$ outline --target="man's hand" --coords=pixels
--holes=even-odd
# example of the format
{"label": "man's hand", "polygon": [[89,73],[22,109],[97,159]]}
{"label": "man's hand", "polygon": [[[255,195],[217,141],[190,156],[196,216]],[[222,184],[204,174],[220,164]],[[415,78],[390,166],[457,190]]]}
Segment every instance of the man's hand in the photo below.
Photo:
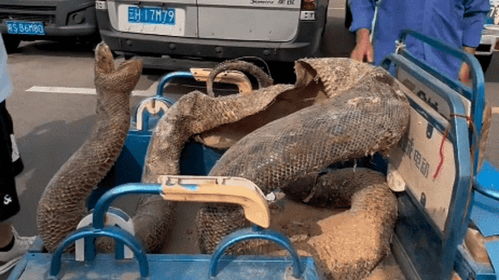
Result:
{"label": "man's hand", "polygon": [[362,62],[366,61],[370,63],[374,62],[374,50],[369,38],[369,30],[364,28],[357,30],[356,35],[356,45],[352,52],[350,57],[355,60]]}
{"label": "man's hand", "polygon": [[470,70],[468,64],[464,63],[462,63],[459,73],[459,79],[462,83],[467,84],[471,83]]}
{"label": "man's hand", "polygon": [[[471,82],[470,72],[470,68],[468,64],[464,63],[462,63],[459,73],[459,79],[462,83],[466,84],[470,84]],[[468,53],[473,54],[475,54],[475,48],[467,47],[463,47],[463,50]]]}

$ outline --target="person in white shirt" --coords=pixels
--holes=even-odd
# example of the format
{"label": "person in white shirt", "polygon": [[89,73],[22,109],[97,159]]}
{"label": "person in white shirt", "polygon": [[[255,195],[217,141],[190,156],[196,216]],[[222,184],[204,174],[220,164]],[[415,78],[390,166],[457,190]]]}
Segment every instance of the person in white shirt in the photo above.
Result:
{"label": "person in white shirt", "polygon": [[12,120],[6,106],[6,100],[10,95],[12,91],[12,84],[9,77],[7,67],[7,55],[2,37],[0,35],[0,275],[5,273],[17,263],[27,251],[35,239],[34,237],[26,237],[20,236],[14,228],[7,220],[19,212],[20,207],[15,186],[15,176],[19,174],[23,168],[13,133],[13,125]]}

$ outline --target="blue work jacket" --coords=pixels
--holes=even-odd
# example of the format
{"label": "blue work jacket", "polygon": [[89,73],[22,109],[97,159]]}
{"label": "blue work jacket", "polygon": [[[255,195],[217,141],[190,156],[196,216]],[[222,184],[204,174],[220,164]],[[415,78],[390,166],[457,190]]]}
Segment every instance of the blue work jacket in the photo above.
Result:
{"label": "blue work jacket", "polygon": [[[457,48],[479,46],[481,33],[486,15],[489,10],[489,0],[382,0],[378,1],[372,0],[349,0],[353,20],[350,30],[355,31],[363,27],[371,30],[374,23],[374,29],[372,33],[373,38],[372,42],[375,54],[375,64],[379,65],[386,56],[395,51],[395,43],[401,31],[405,29],[411,29],[437,39]],[[407,47],[410,52],[445,74],[451,78],[457,78],[460,67],[460,62],[446,54],[436,50],[412,38],[408,38],[406,42]],[[376,4],[378,8],[375,22],[374,20]]]}

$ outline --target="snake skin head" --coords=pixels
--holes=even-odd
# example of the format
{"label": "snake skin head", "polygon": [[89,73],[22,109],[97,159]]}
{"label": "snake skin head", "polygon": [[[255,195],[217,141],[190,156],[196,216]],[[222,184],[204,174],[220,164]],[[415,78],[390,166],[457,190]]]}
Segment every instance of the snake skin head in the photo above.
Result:
{"label": "snake skin head", "polygon": [[140,77],[143,66],[143,61],[134,59],[125,61],[120,64],[116,70],[115,64],[111,50],[108,45],[102,42],[97,45],[95,52],[95,84],[98,89],[125,92],[130,93],[135,87]]}
{"label": "snake skin head", "polygon": [[115,70],[113,56],[111,51],[108,45],[103,42],[101,42],[96,46],[95,55],[95,71],[102,74],[106,73],[110,73],[114,71]]}

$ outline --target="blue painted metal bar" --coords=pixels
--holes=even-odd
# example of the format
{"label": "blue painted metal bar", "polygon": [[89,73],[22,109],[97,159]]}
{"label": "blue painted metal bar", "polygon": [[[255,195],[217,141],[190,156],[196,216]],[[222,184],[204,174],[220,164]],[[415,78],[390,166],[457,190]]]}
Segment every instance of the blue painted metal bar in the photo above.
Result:
{"label": "blue painted metal bar", "polygon": [[486,263],[480,263],[476,262],[467,249],[462,245],[460,245],[458,251],[456,258],[456,262],[455,269],[456,273],[463,279],[484,280],[496,280],[496,275],[491,265]]}
{"label": "blue painted metal bar", "polygon": [[496,272],[496,280],[499,280],[499,241],[495,240],[497,241],[490,241],[485,243],[485,247],[487,248],[487,251],[493,267]]}
{"label": "blue painted metal bar", "polygon": [[96,239],[92,236],[88,236],[84,238],[84,259],[87,261],[92,261],[95,259],[96,253],[96,249],[94,244],[95,240]]}
{"label": "blue painted metal bar", "polygon": [[[146,99],[141,102],[149,102],[157,100],[157,101],[164,102],[170,106],[174,105],[174,101],[164,96],[163,95],[164,89],[168,84],[170,82],[174,79],[184,78],[188,78],[193,79],[194,77],[191,72],[181,71],[176,72],[168,73],[161,78],[157,87],[156,94],[155,96]],[[149,130],[153,128],[150,125],[150,115],[144,111],[142,116],[143,120],[142,124],[143,126],[143,130]],[[156,121],[164,114],[160,113],[159,116],[156,116]],[[156,123],[151,124],[154,126]]]}
{"label": "blue painted metal bar", "polygon": [[499,201],[499,192],[491,189],[489,189],[478,184],[475,184],[474,187],[475,190],[480,193],[486,196],[494,199]]}
{"label": "blue painted metal bar", "polygon": [[[414,65],[408,57],[394,54],[391,54],[383,61],[382,66],[383,68],[388,69],[392,65],[396,65],[407,72],[418,80],[424,80],[426,85],[447,103],[451,112],[449,113],[460,114],[465,114],[465,109],[460,98],[456,95],[444,90],[443,87],[448,85],[444,83],[438,84],[439,82],[435,81],[432,75],[418,69],[416,71],[416,66],[420,65]],[[452,110],[453,108],[452,104],[461,104],[457,106],[462,107],[461,113]],[[446,116],[450,121],[452,117],[450,116]]]}
{"label": "blue painted metal bar", "polygon": [[[475,178],[475,182],[474,182],[476,193],[475,192],[471,217],[474,224],[479,230],[482,235],[486,237],[496,236],[499,235],[499,205],[498,201],[499,195],[499,170],[489,162],[485,161],[482,168]],[[499,256],[499,251],[497,253]]]}
{"label": "blue painted metal bar", "polygon": [[254,227],[252,228],[247,228],[239,230],[228,235],[219,243],[212,256],[210,263],[210,277],[215,278],[218,272],[218,264],[221,257],[227,249],[235,244],[246,240],[257,239],[269,240],[281,246],[289,252],[293,261],[293,277],[300,279],[304,270],[299,257],[296,251],[288,238],[280,233],[270,230],[264,230],[258,227]]}
{"label": "blue painted metal bar", "polygon": [[121,260],[125,258],[125,253],[124,255],[125,249],[125,245],[120,241],[115,241],[115,257],[117,260]]}
{"label": "blue painted metal bar", "polygon": [[[466,118],[457,117],[453,117],[449,119],[451,129],[449,131],[450,136],[447,138],[455,144],[454,151],[457,166],[459,167],[456,176],[456,180],[457,184],[462,181],[461,179],[467,178],[466,182],[469,181],[473,173],[469,172],[472,170],[471,159],[467,152],[470,146],[469,142],[470,139],[464,142],[463,135],[468,135],[469,130]],[[387,68],[392,63],[393,63],[405,70],[413,77],[420,81],[425,81],[425,84],[429,87],[444,100],[449,106],[451,112],[449,113],[456,115],[465,115],[465,109],[461,101],[456,95],[449,92],[442,91],[434,81],[432,81],[432,76],[425,72],[416,70],[414,67],[409,67],[411,62],[404,56],[393,54],[387,57],[384,63]],[[459,235],[464,237],[465,231],[467,227],[467,223],[469,216],[469,212],[467,215],[463,216],[463,232]],[[471,195],[470,191],[466,191],[470,201],[465,205],[468,205],[471,200]],[[456,155],[461,154],[461,159]],[[447,224],[446,228],[452,225]],[[460,177],[460,173],[465,175]],[[463,187],[463,189],[468,189],[468,187]],[[453,195],[456,196],[456,190]],[[454,202],[455,197],[451,200]],[[458,123],[460,124],[458,129]]]}
{"label": "blue painted metal bar", "polygon": [[[16,265],[11,272],[7,280],[18,280],[23,273],[25,269],[28,264],[28,254],[26,254]],[[29,253],[32,254],[34,253]]]}
{"label": "blue painted metal bar", "polygon": [[[191,72],[183,71],[179,71],[177,72],[173,72],[166,75],[162,77],[158,85],[156,95],[158,97],[163,97],[163,91],[167,84],[172,80],[178,78],[194,78],[194,77]],[[170,103],[173,104],[173,102]]]}
{"label": "blue painted metal bar", "polygon": [[145,184],[131,183],[118,186],[110,190],[103,194],[97,202],[94,209],[93,216],[93,227],[97,229],[102,229],[104,226],[104,222],[105,214],[109,208],[111,204],[117,197],[128,194],[162,194],[162,188],[160,184]]}
{"label": "blue painted metal bar", "polygon": [[[485,103],[484,94],[484,82],[482,69],[475,57],[458,49],[453,48],[426,36],[412,31],[404,31],[400,38],[401,46],[397,54],[392,55],[392,58],[385,61],[384,66],[388,69],[393,63],[407,71],[410,68],[421,68],[417,71],[428,73],[434,79],[422,82],[440,96],[444,95],[456,95],[452,93],[447,93],[436,90],[440,81],[456,93],[462,95],[471,102],[471,118],[472,124],[468,131],[470,146],[464,148],[457,144],[457,138],[453,142],[458,148],[458,152],[464,155],[472,149],[470,161],[473,165],[469,167],[472,171],[470,175],[474,175],[473,188],[477,192],[474,196],[469,182],[457,181],[454,192],[445,231],[444,230],[440,246],[433,249],[442,248],[435,251],[432,255],[428,256],[426,251],[432,249],[425,244],[417,244],[427,249],[419,251],[416,255],[410,253],[406,256],[411,259],[410,267],[418,266],[416,274],[423,279],[435,279],[435,271],[421,266],[421,264],[436,266],[442,262],[444,269],[450,261],[455,260],[455,268],[462,277],[481,279],[496,279],[499,275],[490,268],[478,265],[470,258],[463,257],[468,253],[462,247],[453,259],[451,252],[459,245],[470,221],[471,206],[474,202],[473,210],[474,222],[482,230],[489,229],[496,225],[489,212],[494,211],[495,207],[490,208],[490,203],[499,199],[498,187],[496,183],[499,177],[497,169],[486,162],[478,173],[478,144],[481,136],[483,112]],[[422,61],[414,57],[403,45],[409,35],[433,47],[443,51],[470,65],[473,82],[471,90],[466,86],[443,75]],[[446,257],[440,262],[429,263],[417,256],[426,253],[428,259],[433,260],[434,253],[441,250],[443,255],[438,258]],[[414,215],[422,211],[416,200],[408,210]],[[408,238],[409,242],[418,242],[435,238],[430,236],[417,239]],[[417,80],[422,81],[417,75],[416,70],[408,75]],[[404,231],[396,234],[404,239]],[[461,137],[466,134],[462,129],[460,134],[456,135]],[[458,163],[469,163],[458,158]],[[404,226],[400,226],[401,222],[397,229],[402,231]],[[451,114],[460,115],[453,109]],[[439,278],[444,277],[448,274],[440,274]],[[411,244],[404,244],[404,247],[411,247]],[[412,228],[413,232],[421,230]],[[452,118],[448,118],[453,126]],[[401,206],[401,214],[405,210]],[[489,204],[484,204],[488,198]],[[424,271],[431,272],[425,275]],[[419,209],[415,211],[411,207]],[[413,250],[418,248],[408,248]]]}
{"label": "blue painted metal bar", "polygon": [[[472,196],[471,191],[472,162],[469,150],[469,130],[467,120],[459,117],[453,117],[449,119],[449,132],[452,136],[454,145],[454,154],[457,168],[456,173],[455,185],[449,209],[449,215],[446,222],[445,230],[442,234],[432,235],[442,240],[438,240],[437,252],[433,252],[427,259],[421,259],[417,257],[418,252],[417,248],[409,249],[408,253],[414,265],[418,265],[417,269],[421,277],[429,279],[445,279],[451,272],[458,245],[462,240],[469,222],[470,206]],[[430,87],[446,102],[449,107],[451,114],[457,115],[461,115],[465,114],[465,109],[462,102],[450,89],[446,90],[435,83],[435,78],[423,71],[416,65],[406,58],[402,50],[402,54],[391,54],[382,64],[387,70],[393,65],[396,67],[402,67],[412,77]],[[424,232],[408,234],[403,234],[414,231],[414,227],[406,231],[399,227],[396,232],[401,233],[399,238],[404,247],[413,247],[419,242],[423,242],[429,237],[423,236]],[[417,200],[413,199],[407,200],[403,203],[408,203],[413,206],[406,208],[400,207],[407,210],[408,219],[414,215],[412,207],[418,209],[417,204]],[[438,264],[439,269],[430,272],[429,265],[436,265],[427,263],[432,260]],[[415,226],[408,220],[407,224],[402,223],[401,226]],[[425,223],[434,224],[430,219]],[[435,230],[435,226],[430,227]]]}
{"label": "blue painted metal bar", "polygon": [[[292,260],[288,257],[252,256],[231,256],[222,256],[220,263],[220,270],[215,279],[220,280],[254,280],[297,279],[292,276]],[[135,260],[127,260],[117,261],[111,254],[98,254],[94,262],[86,263],[75,261],[71,254],[62,254],[62,266],[58,276],[66,280],[81,280],[142,279]],[[152,280],[208,280],[209,268],[211,255],[188,255],[148,254],[147,259],[149,267],[149,276],[145,279]],[[27,254],[15,268],[7,279],[11,280],[28,279],[46,279],[49,273],[52,255],[47,253]],[[310,257],[301,257],[300,259],[305,268],[301,280],[320,280],[314,260]],[[286,278],[281,277],[286,274]]]}
{"label": "blue painted metal bar", "polygon": [[482,168],[475,178],[475,182],[474,187],[476,191],[486,196],[494,199],[499,201],[499,170],[493,166],[489,161],[485,161]]}
{"label": "blue painted metal bar", "polygon": [[[472,89],[472,95],[471,100],[472,104],[471,115],[475,131],[472,132],[477,135],[471,139],[472,145],[476,150],[474,157],[473,174],[477,174],[479,152],[478,154],[478,145],[481,134],[482,126],[483,113],[485,105],[485,84],[483,72],[478,61],[474,56],[459,49],[457,49],[435,39],[411,30],[403,30],[400,36],[399,42],[404,43],[408,37],[413,37],[427,44],[432,47],[445,52],[467,63],[470,67],[473,82]],[[410,53],[405,49],[403,47],[400,51],[400,55],[410,57]],[[446,78],[442,79],[449,84],[456,86],[455,82],[448,83],[452,79]],[[443,75],[439,74],[435,71],[431,71],[437,76],[443,77]],[[426,68],[432,69],[428,65]],[[462,92],[464,92],[464,84]]]}
{"label": "blue painted metal bar", "polygon": [[90,227],[85,227],[74,232],[63,240],[52,255],[49,274],[49,279],[56,279],[61,269],[61,258],[64,250],[77,240],[90,237],[94,238],[99,237],[109,237],[119,241],[127,245],[134,253],[139,265],[140,274],[142,278],[147,278],[149,275],[149,267],[146,255],[141,246],[135,238],[135,237],[126,231],[117,227],[106,227],[101,229],[97,229]]}
{"label": "blue painted metal bar", "polygon": [[431,66],[426,64],[422,61],[417,58],[407,51],[403,51],[403,57],[407,59],[421,68],[432,76],[443,82],[445,84],[458,93],[462,95],[469,100],[472,100],[473,96],[472,89],[465,86],[460,82],[452,79],[446,76]]}

